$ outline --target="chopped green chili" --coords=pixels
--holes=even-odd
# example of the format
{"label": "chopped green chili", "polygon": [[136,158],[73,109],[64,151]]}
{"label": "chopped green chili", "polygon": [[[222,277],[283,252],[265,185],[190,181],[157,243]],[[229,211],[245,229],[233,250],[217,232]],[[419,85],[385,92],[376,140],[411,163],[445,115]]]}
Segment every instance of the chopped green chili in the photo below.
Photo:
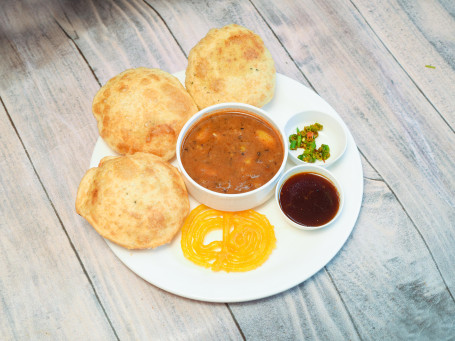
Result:
{"label": "chopped green chili", "polygon": [[296,140],[295,140],[291,141],[290,142],[290,149],[293,150],[298,149],[296,148],[297,142]]}
{"label": "chopped green chili", "polygon": [[298,148],[302,148],[305,150],[297,157],[301,160],[306,162],[313,163],[317,160],[321,160],[325,162],[330,156],[330,150],[329,145],[323,144],[317,149],[315,140],[319,135],[318,131],[323,130],[323,125],[316,123],[308,126],[305,126],[303,130],[299,130],[299,128],[296,128],[296,134],[289,135],[290,149],[293,150],[297,150]]}

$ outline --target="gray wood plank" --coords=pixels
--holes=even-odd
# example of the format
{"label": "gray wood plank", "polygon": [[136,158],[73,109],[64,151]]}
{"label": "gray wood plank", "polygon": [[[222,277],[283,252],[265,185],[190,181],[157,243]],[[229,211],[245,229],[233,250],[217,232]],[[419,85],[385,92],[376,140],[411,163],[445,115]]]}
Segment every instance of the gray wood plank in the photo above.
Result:
{"label": "gray wood plank", "polygon": [[455,328],[455,305],[441,277],[437,275],[438,271],[432,259],[427,256],[428,252],[427,247],[421,237],[415,233],[415,225],[402,210],[401,206],[386,184],[382,181],[366,180],[364,200],[357,227],[340,253],[326,268],[336,284],[338,290],[355,321],[356,327],[362,339],[411,340],[453,340]]}
{"label": "gray wood plank", "polygon": [[[199,339],[240,339],[241,335],[227,307],[222,304],[209,304],[188,300],[166,293],[142,280],[125,267],[113,254],[104,241],[74,210],[74,201],[79,182],[87,168],[94,144],[98,136],[96,125],[91,113],[91,102],[99,86],[94,76],[76,47],[68,38],[49,14],[49,8],[36,6],[32,3],[9,6],[0,13],[0,23],[6,39],[0,47],[2,58],[0,62],[0,94],[25,145],[36,170],[90,278],[102,304],[120,339],[171,339],[176,340]],[[92,319],[93,323],[87,323],[83,332],[97,334],[96,317],[81,309],[81,318],[74,320]],[[59,282],[65,271],[53,272],[49,270],[43,273],[43,278]],[[160,38],[147,37],[152,46],[172,37],[168,35]],[[114,18],[112,24],[122,21],[123,16],[135,16],[128,12]],[[99,13],[89,11],[94,17],[103,16]],[[15,18],[24,25],[14,24]],[[61,232],[62,227],[51,227]],[[155,32],[163,28],[149,29]],[[57,307],[65,305],[55,302]],[[37,309],[39,305],[32,305],[33,309]],[[135,25],[130,29],[135,32]],[[117,53],[124,51],[118,48]]]}
{"label": "gray wood plank", "polygon": [[70,243],[40,182],[0,101],[0,274],[0,309],[1,313],[0,324],[0,335],[3,340],[48,339],[65,339],[72,338],[83,339],[98,338],[107,340],[115,338],[115,334],[90,282],[81,266],[77,256]]}
{"label": "gray wood plank", "polygon": [[380,180],[383,181],[383,179],[370,164],[366,158],[361,155],[361,157],[363,172],[364,179],[376,180]]}
{"label": "gray wood plank", "polygon": [[173,38],[165,24],[149,5],[142,1],[96,1],[88,0],[75,2],[68,0],[52,1],[47,8],[55,19],[82,52],[84,56],[100,83],[104,84],[112,77],[128,68],[142,67],[159,68],[171,73],[183,70],[187,66],[186,58]]}
{"label": "gray wood plank", "polygon": [[374,31],[378,37],[435,108],[455,130],[455,98],[454,94],[455,74],[455,18],[436,0],[411,1],[401,0],[374,1],[354,0],[353,3]]}
{"label": "gray wood plank", "polygon": [[324,268],[309,280],[281,294],[264,299],[240,304],[229,304],[247,340],[360,340],[359,336],[349,314],[340,298],[338,293]]}
{"label": "gray wood plank", "polygon": [[[387,50],[350,2],[342,1],[337,3],[304,1],[297,4],[291,1],[274,3],[255,1],[256,6],[269,23],[301,69],[305,73],[321,96],[334,106],[349,126],[362,153],[383,178],[401,203],[415,225],[416,232],[422,235],[453,298],[455,289],[455,274],[452,269],[455,258],[455,226],[455,179],[453,172],[455,165],[455,152],[452,147],[455,142],[455,134]],[[281,24],[286,19],[289,25]],[[300,50],[295,46],[306,46]]]}
{"label": "gray wood plank", "polygon": [[455,3],[451,0],[440,0],[439,2],[444,9],[453,17],[455,18]]}

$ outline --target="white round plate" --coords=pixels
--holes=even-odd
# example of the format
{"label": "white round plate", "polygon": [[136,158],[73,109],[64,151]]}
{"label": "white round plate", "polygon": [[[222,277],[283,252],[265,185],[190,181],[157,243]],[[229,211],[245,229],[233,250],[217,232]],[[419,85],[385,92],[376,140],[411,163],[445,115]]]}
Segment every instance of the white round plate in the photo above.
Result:
{"label": "white round plate", "polygon": [[[121,261],[141,278],[162,289],[177,295],[192,299],[210,302],[240,302],[263,298],[282,292],[299,284],[312,276],[328,263],[342,247],[352,231],[360,210],[363,193],[363,173],[359,154],[351,133],[348,130],[348,141],[346,150],[342,158],[329,168],[345,189],[345,202],[343,210],[337,221],[326,228],[315,231],[298,230],[284,221],[274,198],[254,210],[266,215],[274,227],[277,241],[276,246],[270,257],[262,266],[249,272],[237,273],[215,272],[196,265],[184,257],[180,247],[180,234],[175,238],[173,242],[155,249],[134,251],[123,248],[106,240],[110,248]],[[278,125],[283,128],[288,118],[298,112],[310,110],[322,111],[342,120],[332,107],[313,91],[296,81],[278,73],[274,99],[262,108],[275,117]],[[96,167],[103,156],[116,155],[100,137],[95,146],[91,160],[90,167]],[[184,84],[184,71],[174,74]],[[191,210],[199,204],[194,199],[190,198]],[[293,165],[288,161],[288,169]],[[175,157],[172,163],[176,165]]]}

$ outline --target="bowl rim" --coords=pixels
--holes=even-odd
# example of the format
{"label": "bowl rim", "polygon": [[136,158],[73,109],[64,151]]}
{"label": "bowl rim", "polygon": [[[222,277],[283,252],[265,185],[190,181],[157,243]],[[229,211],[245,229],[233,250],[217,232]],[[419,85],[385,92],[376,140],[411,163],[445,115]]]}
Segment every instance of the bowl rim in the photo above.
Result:
{"label": "bowl rim", "polygon": [[[289,122],[293,120],[296,116],[305,114],[314,113],[327,117],[335,122],[340,127],[339,131],[341,132],[343,140],[343,147],[341,153],[335,158],[326,160],[326,162],[314,164],[324,168],[332,165],[342,158],[347,148],[348,138],[347,128],[343,122],[338,118],[336,116],[332,115],[325,111],[317,110],[312,110],[310,109],[297,112],[291,115],[284,125],[284,129],[285,134],[289,134],[286,129],[288,126]],[[301,160],[296,157],[293,153],[289,152],[289,157],[295,165],[313,165],[313,164]],[[289,150],[289,135],[285,135],[288,137],[286,141]]]}
{"label": "bowl rim", "polygon": [[[286,166],[288,158],[288,152],[286,136],[283,128],[280,127],[276,121],[274,121],[270,114],[261,108],[256,107],[248,104],[233,102],[226,102],[217,104],[204,108],[192,116],[185,124],[180,131],[176,145],[176,157],[178,166],[185,179],[198,189],[216,197],[237,199],[253,195],[262,191],[267,187],[279,180]],[[243,109],[246,111],[251,111],[252,113],[262,117],[270,124],[271,123],[277,132],[281,135],[283,146],[283,158],[280,167],[274,176],[267,182],[261,186],[253,190],[240,193],[234,193],[230,194],[213,191],[204,187],[191,178],[183,166],[181,159],[181,145],[188,131],[201,119],[206,115],[210,114],[223,109]]]}
{"label": "bowl rim", "polygon": [[[277,183],[275,190],[275,201],[282,216],[289,224],[298,229],[303,230],[309,231],[318,230],[327,227],[337,220],[343,210],[344,206],[344,191],[339,180],[337,178],[332,172],[325,168],[317,165],[305,164],[294,166],[287,170],[280,178]],[[316,226],[309,226],[303,225],[294,221],[287,216],[283,210],[281,206],[279,197],[280,195],[281,189],[285,182],[292,176],[301,173],[316,173],[324,177],[333,184],[336,188],[338,192],[339,200],[339,208],[335,216],[328,222],[322,225]]]}

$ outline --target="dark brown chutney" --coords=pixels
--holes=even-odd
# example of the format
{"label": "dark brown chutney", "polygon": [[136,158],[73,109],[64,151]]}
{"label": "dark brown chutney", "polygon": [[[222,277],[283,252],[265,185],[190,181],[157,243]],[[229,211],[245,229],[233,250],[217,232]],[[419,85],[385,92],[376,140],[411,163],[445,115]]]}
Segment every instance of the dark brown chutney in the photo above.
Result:
{"label": "dark brown chutney", "polygon": [[307,172],[303,172],[292,176],[284,182],[280,191],[279,202],[284,213],[293,221],[301,225],[308,226],[320,226],[325,224],[332,220],[338,212],[340,203],[339,194],[337,189],[333,183],[323,176],[315,173]]}
{"label": "dark brown chutney", "polygon": [[233,194],[247,192],[260,187],[269,181],[280,169],[284,156],[284,145],[278,132],[262,118],[251,113],[233,109],[218,111],[203,118],[192,127],[184,138],[181,149],[181,159],[183,167],[191,178],[202,186],[210,190],[222,193]]}

